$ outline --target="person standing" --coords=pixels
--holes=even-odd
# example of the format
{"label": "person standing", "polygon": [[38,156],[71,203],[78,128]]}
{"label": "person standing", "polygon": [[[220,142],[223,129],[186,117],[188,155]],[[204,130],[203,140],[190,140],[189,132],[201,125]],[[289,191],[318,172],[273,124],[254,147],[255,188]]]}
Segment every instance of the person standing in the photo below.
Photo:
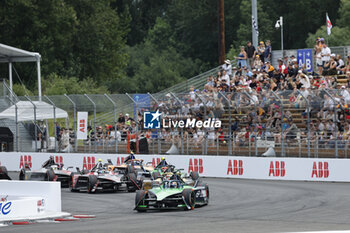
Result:
{"label": "person standing", "polygon": [[222,66],[222,69],[227,72],[225,73],[231,77],[232,75],[232,66],[230,60],[226,59],[228,60],[225,60],[225,62]]}
{"label": "person standing", "polygon": [[254,46],[252,45],[251,41],[248,41],[247,46],[245,49],[247,55],[248,61],[249,70],[250,69],[252,69],[254,60],[254,55],[256,50]]}
{"label": "person standing", "polygon": [[263,41],[261,41],[257,49],[257,52],[260,58],[260,59],[264,65],[265,60],[264,62],[264,59],[265,45]]}
{"label": "person standing", "polygon": [[323,66],[330,61],[331,50],[330,49],[323,40],[321,43],[322,43],[321,58]]}
{"label": "person standing", "polygon": [[246,54],[244,46],[241,46],[241,49],[239,54],[238,57],[235,58],[238,59],[237,64],[238,67],[243,68],[243,66],[247,66],[247,60],[246,62],[247,56],[247,52]]}
{"label": "person standing", "polygon": [[271,45],[270,40],[267,40],[266,43],[266,45],[264,53],[264,62],[271,62],[272,49]]}

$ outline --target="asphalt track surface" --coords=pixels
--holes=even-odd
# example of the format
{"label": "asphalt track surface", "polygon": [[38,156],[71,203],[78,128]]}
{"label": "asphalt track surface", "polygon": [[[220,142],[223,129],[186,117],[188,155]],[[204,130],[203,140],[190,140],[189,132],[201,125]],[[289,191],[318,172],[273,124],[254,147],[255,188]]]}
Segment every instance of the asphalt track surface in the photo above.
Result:
{"label": "asphalt track surface", "polygon": [[91,214],[96,215],[95,219],[88,219],[75,222],[53,223],[43,223],[24,226],[18,226],[0,227],[0,232],[10,233],[14,232],[53,233],[72,232],[76,233],[97,232],[124,232],[128,233],[145,232],[196,232],[200,233],[207,232],[282,232],[328,230],[350,230],[350,184],[344,183],[291,182],[279,181],[268,181],[207,178],[203,180],[208,183],[210,188],[210,205],[190,211],[171,211],[139,213],[133,210],[135,193],[102,193],[98,194],[72,193],[67,189],[62,189],[62,201],[63,211],[69,212],[73,214]]}

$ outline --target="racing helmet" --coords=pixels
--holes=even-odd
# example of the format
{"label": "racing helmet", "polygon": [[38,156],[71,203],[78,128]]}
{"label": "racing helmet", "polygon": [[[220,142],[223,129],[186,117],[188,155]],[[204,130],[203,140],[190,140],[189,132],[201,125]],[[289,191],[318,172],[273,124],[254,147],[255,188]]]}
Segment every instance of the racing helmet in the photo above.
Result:
{"label": "racing helmet", "polygon": [[130,151],[130,154],[133,155],[135,153],[132,151]]}
{"label": "racing helmet", "polygon": [[163,156],[161,160],[166,160],[165,156],[164,158]]}
{"label": "racing helmet", "polygon": [[100,158],[99,157],[98,162],[102,162],[102,159]]}

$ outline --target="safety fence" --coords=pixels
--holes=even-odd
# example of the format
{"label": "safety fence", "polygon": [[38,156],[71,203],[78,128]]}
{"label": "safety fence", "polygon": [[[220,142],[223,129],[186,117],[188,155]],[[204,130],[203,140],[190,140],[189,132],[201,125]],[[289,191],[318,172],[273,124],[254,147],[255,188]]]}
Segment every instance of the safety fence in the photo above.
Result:
{"label": "safety fence", "polygon": [[[322,88],[313,90],[277,91],[267,90],[256,91],[247,87],[233,92],[197,91],[192,90],[182,93],[169,93],[156,96],[151,94],[71,95],[35,97],[31,96],[17,97],[6,88],[1,104],[2,111],[0,118],[12,119],[5,124],[14,132],[12,151],[69,152],[92,153],[128,153],[132,151],[142,154],[154,154],[223,155],[260,156],[348,158],[350,134],[349,127],[350,120],[349,99],[344,98],[348,89],[330,89]],[[85,139],[77,139],[78,122],[77,121],[77,112],[88,112],[88,124],[91,128]],[[161,127],[157,129],[148,129],[144,127],[144,113],[148,111],[154,112],[158,111],[162,114],[160,118]],[[187,119],[209,123],[206,128],[190,124],[186,126]],[[179,125],[180,120],[186,123],[184,128]],[[220,125],[213,124],[220,120]],[[107,116],[111,111],[112,117]]]}

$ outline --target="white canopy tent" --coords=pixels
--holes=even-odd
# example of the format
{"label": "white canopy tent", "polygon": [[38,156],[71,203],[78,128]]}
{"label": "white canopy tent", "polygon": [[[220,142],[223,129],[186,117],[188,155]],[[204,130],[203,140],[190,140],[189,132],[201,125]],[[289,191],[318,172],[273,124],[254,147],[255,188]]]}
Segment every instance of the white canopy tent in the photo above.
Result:
{"label": "white canopy tent", "polygon": [[[16,103],[17,106],[17,120],[18,122],[29,121],[39,120],[54,119],[54,117],[59,118],[68,118],[68,113],[65,111],[61,109],[56,107],[55,110],[55,117],[54,114],[54,106],[42,101],[33,101],[33,102],[33,105],[30,101],[20,101]],[[12,106],[0,113],[0,119],[11,119],[15,120],[16,118],[16,106],[12,104]],[[36,116],[34,117],[34,105],[36,106]]]}
{"label": "white canopy tent", "polygon": [[3,44],[0,43],[0,63],[9,63],[9,75],[10,89],[12,92],[12,87],[13,83],[12,78],[12,63],[15,62],[36,62],[37,66],[38,89],[38,91],[39,100],[41,100],[41,70],[40,66],[41,56],[39,53],[35,52],[31,52],[20,49]]}

